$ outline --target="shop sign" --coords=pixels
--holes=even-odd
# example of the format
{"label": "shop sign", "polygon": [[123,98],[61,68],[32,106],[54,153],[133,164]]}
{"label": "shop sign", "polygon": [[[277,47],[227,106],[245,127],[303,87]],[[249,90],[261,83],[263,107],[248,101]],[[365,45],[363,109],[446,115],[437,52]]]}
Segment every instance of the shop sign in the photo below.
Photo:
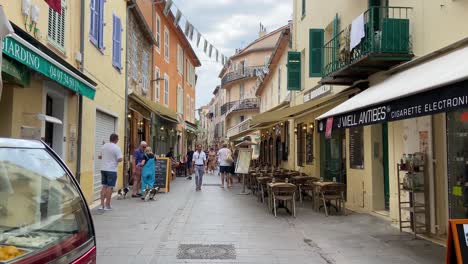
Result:
{"label": "shop sign", "polygon": [[304,94],[304,98],[303,99],[304,103],[312,100],[323,96],[330,93],[332,89],[332,86],[330,85],[323,85],[319,87],[308,92]]}
{"label": "shop sign", "polygon": [[[468,106],[468,81],[457,83],[422,93],[413,95],[378,105],[376,105],[333,117],[333,129],[347,128],[406,119],[450,111],[451,110]],[[323,133],[323,124],[326,120],[319,120],[319,131]]]}
{"label": "shop sign", "polygon": [[3,38],[2,52],[12,58],[34,70],[41,73],[51,79],[66,87],[91,99],[94,99],[95,94],[95,90],[53,64],[49,61],[11,37]]}

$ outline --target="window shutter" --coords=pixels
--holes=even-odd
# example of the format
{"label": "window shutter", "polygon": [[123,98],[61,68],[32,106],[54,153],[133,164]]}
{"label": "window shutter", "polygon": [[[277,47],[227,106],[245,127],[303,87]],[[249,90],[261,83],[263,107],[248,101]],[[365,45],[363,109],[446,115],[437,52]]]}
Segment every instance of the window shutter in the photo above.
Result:
{"label": "window shutter", "polygon": [[97,41],[98,37],[97,31],[98,19],[97,21],[98,15],[97,4],[99,0],[91,0],[90,7],[90,39],[93,44],[97,45]]}
{"label": "window shutter", "polygon": [[309,36],[309,77],[322,77],[323,56],[324,34],[324,29],[310,29]]}
{"label": "window shutter", "polygon": [[113,66],[117,67],[117,30],[117,20],[115,15],[113,15],[113,26],[112,43],[112,62]]}
{"label": "window shutter", "polygon": [[117,65],[116,66],[120,69],[122,69],[122,58],[121,60],[122,54],[122,25],[120,17],[116,17],[117,32],[115,33],[117,34],[116,39],[116,44],[117,42],[116,49],[116,56],[117,54],[116,61]]}
{"label": "window shutter", "polygon": [[287,89],[290,90],[301,90],[301,53],[299,52],[288,52],[287,76],[287,84],[288,82]]}
{"label": "window shutter", "polygon": [[103,33],[104,29],[104,0],[97,0],[95,1],[99,1],[99,7],[98,22],[99,20],[98,27],[98,46],[100,49],[104,49]]}

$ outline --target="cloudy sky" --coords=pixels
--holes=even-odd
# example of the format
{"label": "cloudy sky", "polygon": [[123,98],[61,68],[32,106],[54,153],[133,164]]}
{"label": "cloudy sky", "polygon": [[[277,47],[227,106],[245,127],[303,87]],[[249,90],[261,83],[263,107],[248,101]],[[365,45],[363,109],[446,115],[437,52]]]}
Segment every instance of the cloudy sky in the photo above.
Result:
{"label": "cloudy sky", "polygon": [[[259,25],[261,22],[266,27],[268,32],[287,24],[288,20],[292,18],[292,0],[174,0],[175,6],[181,10],[185,17],[214,47],[218,48],[220,52],[229,57],[234,54],[235,48],[242,48],[258,37]],[[201,49],[197,49],[193,43],[192,44],[203,66],[197,69],[198,78],[196,100],[196,107],[198,108],[208,103],[212,97],[212,92],[217,85],[220,84],[220,79],[217,77],[221,69],[220,63],[216,63],[214,58],[211,59],[203,53],[203,44],[199,44]]]}

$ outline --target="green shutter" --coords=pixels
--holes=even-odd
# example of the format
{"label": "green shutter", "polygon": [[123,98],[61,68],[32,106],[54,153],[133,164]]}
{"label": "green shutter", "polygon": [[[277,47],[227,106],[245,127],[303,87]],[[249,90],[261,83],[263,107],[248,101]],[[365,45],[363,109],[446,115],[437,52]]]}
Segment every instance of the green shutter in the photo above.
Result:
{"label": "green shutter", "polygon": [[309,56],[309,77],[321,77],[322,75],[323,62],[324,58],[323,54],[324,38],[324,29],[310,29],[309,36],[309,49],[310,47]]}
{"label": "green shutter", "polygon": [[382,37],[381,43],[382,52],[389,53],[409,53],[409,19],[395,19],[387,18],[383,20]]}
{"label": "green shutter", "polygon": [[306,0],[302,0],[302,16],[305,16],[306,12]]}
{"label": "green shutter", "polygon": [[368,6],[369,8],[372,7],[376,7],[381,6],[381,0],[369,0],[368,2]]}
{"label": "green shutter", "polygon": [[332,62],[333,60],[332,70],[335,71],[338,69],[339,65],[338,59],[339,57],[339,36],[338,38],[339,30],[339,20],[338,15],[337,13],[333,21],[333,30],[332,35],[333,41],[332,46],[333,44],[332,53]]}
{"label": "green shutter", "polygon": [[288,52],[287,76],[287,89],[290,90],[300,91],[301,89],[301,53],[299,52]]}

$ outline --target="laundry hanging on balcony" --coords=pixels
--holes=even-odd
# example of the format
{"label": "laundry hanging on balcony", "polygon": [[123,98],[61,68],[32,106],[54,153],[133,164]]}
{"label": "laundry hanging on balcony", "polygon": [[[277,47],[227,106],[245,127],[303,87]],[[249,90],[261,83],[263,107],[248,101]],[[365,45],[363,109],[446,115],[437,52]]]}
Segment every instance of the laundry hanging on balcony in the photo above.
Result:
{"label": "laundry hanging on balcony", "polygon": [[350,50],[351,50],[360,44],[361,40],[365,37],[365,27],[364,14],[362,14],[356,18],[352,21],[350,35]]}

